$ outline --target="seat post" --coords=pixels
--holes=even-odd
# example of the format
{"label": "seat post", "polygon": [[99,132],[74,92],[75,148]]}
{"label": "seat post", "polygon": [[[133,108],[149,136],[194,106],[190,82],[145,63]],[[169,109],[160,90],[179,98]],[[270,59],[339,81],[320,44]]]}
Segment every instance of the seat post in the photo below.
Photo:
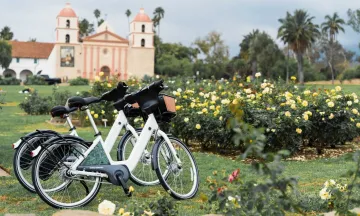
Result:
{"label": "seat post", "polygon": [[71,119],[68,114],[64,116],[66,120],[68,125],[69,125],[70,129],[70,131],[71,131],[75,129],[73,124],[72,123]]}
{"label": "seat post", "polygon": [[86,112],[89,120],[94,130],[95,134],[95,135],[99,135],[100,134],[96,125],[91,114],[89,109],[88,108],[87,106],[86,108]]}

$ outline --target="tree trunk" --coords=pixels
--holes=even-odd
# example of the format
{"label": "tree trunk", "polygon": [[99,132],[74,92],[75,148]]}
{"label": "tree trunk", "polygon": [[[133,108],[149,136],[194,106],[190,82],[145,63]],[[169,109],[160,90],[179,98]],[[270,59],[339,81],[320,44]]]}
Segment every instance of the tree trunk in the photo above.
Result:
{"label": "tree trunk", "polygon": [[302,53],[298,53],[296,54],[298,65],[298,71],[299,81],[301,85],[304,85],[304,80],[303,65],[303,57]]}
{"label": "tree trunk", "polygon": [[289,82],[289,44],[288,47],[287,53],[286,66],[286,84],[290,83]]}
{"label": "tree trunk", "polygon": [[330,42],[330,53],[329,66],[331,71],[332,81],[332,85],[334,85],[334,74],[333,59],[333,39],[331,39]]}
{"label": "tree trunk", "polygon": [[334,71],[332,63],[332,58],[331,58],[328,63],[329,67],[330,67],[332,79],[332,85],[334,85]]}
{"label": "tree trunk", "polygon": [[257,73],[257,64],[256,60],[253,60],[252,63],[251,67],[252,71],[252,77],[255,78],[255,74]]}

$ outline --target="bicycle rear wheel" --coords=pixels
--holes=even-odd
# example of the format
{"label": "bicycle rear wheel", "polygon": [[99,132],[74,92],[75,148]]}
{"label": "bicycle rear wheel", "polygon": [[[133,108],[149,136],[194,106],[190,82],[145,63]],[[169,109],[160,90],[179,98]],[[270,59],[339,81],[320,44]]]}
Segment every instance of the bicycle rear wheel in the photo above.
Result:
{"label": "bicycle rear wheel", "polygon": [[54,208],[72,208],[84,206],[93,200],[99,191],[101,186],[101,178],[97,177],[90,177],[70,174],[69,169],[73,162],[88,149],[87,144],[73,139],[69,136],[65,139],[60,139],[55,142],[53,142],[40,152],[34,163],[32,173],[32,177],[35,189],[41,199]]}
{"label": "bicycle rear wheel", "polygon": [[58,133],[54,132],[44,132],[40,133],[35,131],[32,136],[24,137],[24,139],[16,150],[14,155],[13,164],[14,172],[16,177],[21,185],[27,190],[32,193],[36,192],[34,187],[32,183],[32,179],[31,175],[32,169],[31,167],[33,163],[34,159],[30,153],[34,150],[40,145]]}
{"label": "bicycle rear wheel", "polygon": [[[196,194],[198,190],[199,185],[199,181],[198,170],[194,157],[184,143],[182,143],[179,139],[172,137],[170,140],[172,147],[175,149],[176,155],[173,155],[170,150],[169,145],[163,138],[159,139],[156,143],[152,152],[154,168],[159,179],[161,184],[165,190],[169,192],[171,196],[175,198],[180,200],[193,198]],[[177,164],[175,157],[179,157],[181,164]],[[164,177],[164,173],[167,173],[166,178]]]}

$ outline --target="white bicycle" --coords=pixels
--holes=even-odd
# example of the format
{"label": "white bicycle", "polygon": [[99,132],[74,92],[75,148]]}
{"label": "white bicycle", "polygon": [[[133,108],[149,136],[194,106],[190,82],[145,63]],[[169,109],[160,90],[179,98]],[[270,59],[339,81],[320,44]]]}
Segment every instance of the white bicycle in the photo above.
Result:
{"label": "white bicycle", "polygon": [[[34,159],[40,151],[43,146],[49,144],[53,141],[59,139],[86,143],[89,145],[92,143],[87,142],[77,135],[76,129],[73,125],[69,116],[70,113],[76,111],[78,107],[69,108],[66,106],[56,106],[51,111],[52,117],[60,117],[65,119],[70,128],[70,132],[69,136],[63,137],[55,131],[49,130],[40,130],[30,133],[23,137],[13,144],[13,148],[16,150],[14,157],[13,164],[15,175],[22,186],[29,191],[35,193],[35,189],[32,183],[31,169]],[[128,87],[125,83],[119,83],[116,89],[103,94],[101,98],[94,97],[82,99],[87,103],[97,103],[103,101],[116,101],[124,96]],[[153,172],[150,167],[146,167],[146,161],[144,160],[145,167],[142,167],[141,171],[131,175],[131,180],[138,185],[145,186],[155,185],[160,182],[156,179],[149,178],[149,172]],[[131,146],[134,144],[138,133],[140,133],[141,129],[135,129],[128,125],[125,127],[126,131],[119,143],[119,152],[125,152]],[[141,113],[139,108],[126,104],[125,111],[127,117],[138,117]],[[98,130],[88,109],[86,109],[87,115],[91,122],[96,135],[100,135]],[[116,138],[110,132],[105,142],[115,144],[117,136]],[[149,152],[144,152],[144,158],[149,156]],[[119,157],[119,161],[126,157]],[[45,142],[51,140],[51,142]]]}
{"label": "white bicycle", "polygon": [[[113,161],[109,154],[112,146],[102,140],[101,136],[97,137],[89,148],[84,142],[55,142],[40,151],[33,166],[32,174],[34,187],[41,199],[53,207],[58,208],[71,208],[83,206],[91,202],[99,191],[102,181],[106,180],[112,184],[120,186],[124,189],[125,194],[132,196],[126,184],[135,169],[141,161],[142,156],[151,138],[155,136],[155,144],[152,151],[152,165],[162,186],[176,199],[189,199],[195,196],[198,190],[199,180],[197,165],[190,151],[179,139],[167,136],[158,126],[157,119],[171,118],[175,113],[175,99],[166,95],[159,95],[160,90],[164,90],[163,81],[158,81],[136,93],[128,95],[113,105],[120,111],[115,123],[109,134],[115,135],[128,124],[123,111],[125,104],[137,102],[143,112],[148,115],[145,125],[133,148],[132,152],[125,161]],[[73,101],[74,104],[81,104],[81,101]],[[69,107],[72,107],[72,103],[69,102]]]}

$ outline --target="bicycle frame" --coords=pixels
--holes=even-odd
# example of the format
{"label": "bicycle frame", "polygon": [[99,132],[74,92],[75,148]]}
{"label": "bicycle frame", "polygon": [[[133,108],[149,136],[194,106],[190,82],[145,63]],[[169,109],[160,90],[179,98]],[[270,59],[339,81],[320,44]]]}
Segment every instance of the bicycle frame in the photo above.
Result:
{"label": "bicycle frame", "polygon": [[[109,143],[103,141],[100,136],[96,138],[88,150],[81,155],[72,165],[70,169],[70,172],[75,175],[83,175],[97,177],[103,177],[107,178],[109,175],[102,173],[76,170],[80,165],[89,155],[93,151],[97,145],[101,145],[105,152],[107,159],[110,163],[110,165],[114,166],[125,165],[131,173],[133,171],[140,160],[141,156],[154,133],[156,137],[161,136],[166,141],[171,152],[175,157],[177,163],[181,164],[180,160],[177,156],[176,152],[169,139],[167,135],[163,131],[159,130],[159,127],[154,115],[150,114],[140,135],[137,139],[136,143],[134,147],[127,160],[123,161],[113,161],[110,154],[112,147]],[[121,131],[123,127],[128,127],[129,125],[127,120],[123,111],[120,110],[117,118],[112,129],[109,133],[109,137],[113,136]],[[102,166],[100,165],[91,165],[94,166]]]}

